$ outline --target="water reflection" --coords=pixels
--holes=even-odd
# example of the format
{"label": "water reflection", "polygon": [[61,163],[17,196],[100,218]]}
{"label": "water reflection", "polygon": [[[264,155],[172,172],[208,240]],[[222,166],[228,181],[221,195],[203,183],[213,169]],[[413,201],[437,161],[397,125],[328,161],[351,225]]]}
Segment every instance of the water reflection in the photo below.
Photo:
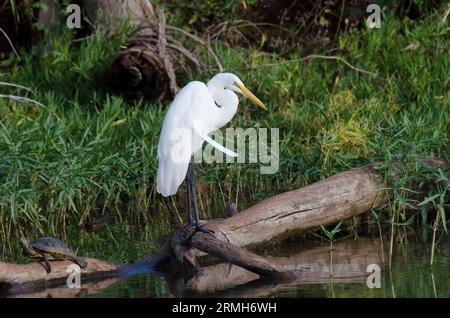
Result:
{"label": "water reflection", "polygon": [[[450,297],[450,279],[447,273],[450,260],[450,239],[444,236],[436,250],[435,261],[431,272],[429,265],[429,245],[418,242],[410,242],[405,246],[396,246],[392,259],[392,271],[382,264],[382,247],[379,240],[361,237],[355,240],[349,239],[335,242],[332,248],[326,243],[316,243],[312,248],[299,245],[289,247],[285,253],[276,252],[277,256],[272,258],[297,274],[295,278],[289,281],[278,281],[258,278],[258,276],[239,267],[226,263],[221,263],[205,266],[201,272],[187,280],[181,276],[173,274],[170,270],[163,273],[145,273],[141,267],[137,270],[130,269],[128,277],[119,277],[83,284],[82,289],[72,290],[62,286],[38,291],[29,291],[11,290],[9,297],[236,297],[408,297]],[[370,264],[380,265],[380,288],[368,288],[367,279],[372,272],[367,271]],[[384,245],[384,251],[388,250]]]}

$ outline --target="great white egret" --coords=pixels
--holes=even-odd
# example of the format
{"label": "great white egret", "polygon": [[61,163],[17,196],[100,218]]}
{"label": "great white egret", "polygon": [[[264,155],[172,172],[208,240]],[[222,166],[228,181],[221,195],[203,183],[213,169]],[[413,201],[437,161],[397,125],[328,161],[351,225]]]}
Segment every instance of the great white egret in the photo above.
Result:
{"label": "great white egret", "polygon": [[[212,233],[212,231],[200,225],[195,186],[195,176],[193,156],[202,146],[204,140],[217,149],[231,156],[238,156],[234,152],[224,147],[210,138],[208,134],[226,125],[236,113],[239,101],[236,93],[243,94],[261,108],[266,109],[265,105],[245,87],[241,80],[236,75],[229,73],[218,73],[207,84],[197,81],[190,82],[178,92],[168,110],[164,120],[158,145],[158,157],[159,163],[157,175],[157,191],[165,197],[176,194],[179,187],[185,179],[188,190],[188,220],[190,225],[195,225],[197,231]],[[195,213],[195,222],[192,217],[192,209]]]}

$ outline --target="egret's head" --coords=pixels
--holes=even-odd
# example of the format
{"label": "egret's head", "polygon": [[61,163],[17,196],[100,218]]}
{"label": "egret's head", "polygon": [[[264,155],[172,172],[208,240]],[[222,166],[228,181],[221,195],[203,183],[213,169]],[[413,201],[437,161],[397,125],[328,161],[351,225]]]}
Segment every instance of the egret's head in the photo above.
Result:
{"label": "egret's head", "polygon": [[240,79],[235,75],[231,73],[219,73],[212,78],[208,83],[208,87],[213,87],[219,90],[230,90],[236,93],[242,94],[247,97],[256,105],[266,110],[267,110],[266,106],[253,94],[248,90]]}

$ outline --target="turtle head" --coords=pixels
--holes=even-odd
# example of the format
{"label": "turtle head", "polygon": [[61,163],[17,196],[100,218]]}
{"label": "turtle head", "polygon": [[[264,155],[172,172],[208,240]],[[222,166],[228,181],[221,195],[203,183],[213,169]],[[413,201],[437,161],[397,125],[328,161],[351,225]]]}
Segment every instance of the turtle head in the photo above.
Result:
{"label": "turtle head", "polygon": [[29,254],[34,254],[34,250],[31,245],[29,241],[23,237],[21,237],[20,240],[24,253]]}

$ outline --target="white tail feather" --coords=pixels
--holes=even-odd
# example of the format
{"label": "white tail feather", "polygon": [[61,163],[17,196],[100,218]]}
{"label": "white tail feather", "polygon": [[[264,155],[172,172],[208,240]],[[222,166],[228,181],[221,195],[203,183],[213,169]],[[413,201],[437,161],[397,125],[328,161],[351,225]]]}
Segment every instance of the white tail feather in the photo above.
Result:
{"label": "white tail feather", "polygon": [[204,134],[203,139],[215,148],[229,156],[233,157],[237,157],[238,155],[238,154],[221,145],[206,135],[205,136]]}

